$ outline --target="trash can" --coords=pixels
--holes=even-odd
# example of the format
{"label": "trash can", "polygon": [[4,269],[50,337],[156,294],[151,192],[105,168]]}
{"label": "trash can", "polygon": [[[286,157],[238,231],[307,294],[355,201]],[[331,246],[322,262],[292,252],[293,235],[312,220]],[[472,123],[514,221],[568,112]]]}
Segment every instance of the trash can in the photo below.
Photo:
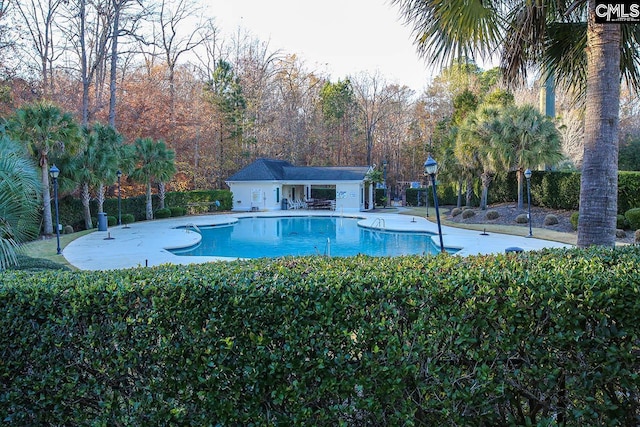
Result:
{"label": "trash can", "polygon": [[98,215],[98,231],[107,231],[108,225],[107,214],[104,212],[99,212]]}
{"label": "trash can", "polygon": [[283,198],[281,202],[281,209],[284,210],[288,210],[288,200],[287,198]]}

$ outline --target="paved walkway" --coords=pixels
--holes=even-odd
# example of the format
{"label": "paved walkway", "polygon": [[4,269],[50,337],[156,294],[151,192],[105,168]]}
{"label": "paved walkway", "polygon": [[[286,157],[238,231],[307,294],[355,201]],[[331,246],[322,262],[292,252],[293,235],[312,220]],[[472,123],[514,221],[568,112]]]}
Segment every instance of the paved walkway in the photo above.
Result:
{"label": "paved walkway", "polygon": [[[82,270],[105,270],[166,264],[185,264],[229,260],[229,258],[213,257],[188,257],[173,255],[168,249],[192,246],[200,242],[200,234],[191,229],[176,227],[214,225],[235,222],[240,217],[261,215],[266,216],[322,215],[339,216],[337,212],[277,211],[256,213],[235,213],[182,217],[160,220],[136,222],[127,227],[121,226],[112,227],[105,231],[96,231],[73,241],[64,248],[63,254],[70,264]],[[460,249],[458,255],[502,253],[509,247],[518,247],[526,251],[554,247],[566,247],[571,246],[561,243],[531,238],[491,233],[484,235],[478,231],[442,226],[444,247]],[[431,238],[438,247],[437,225],[419,216],[401,215],[397,213],[364,212],[343,215],[362,218],[359,224],[366,227],[381,228],[394,231],[424,231],[437,234]]]}

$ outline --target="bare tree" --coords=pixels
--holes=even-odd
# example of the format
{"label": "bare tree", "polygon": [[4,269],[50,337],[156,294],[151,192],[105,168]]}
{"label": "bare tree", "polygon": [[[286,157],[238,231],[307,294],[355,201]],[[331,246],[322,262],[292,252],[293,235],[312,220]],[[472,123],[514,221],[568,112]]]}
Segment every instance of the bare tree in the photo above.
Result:
{"label": "bare tree", "polygon": [[[117,86],[119,50],[120,37],[125,35],[136,36],[136,31],[139,23],[147,13],[149,11],[143,5],[141,0],[111,0],[111,12],[112,16],[111,37],[111,46],[109,90],[109,111],[108,122],[110,126],[116,128],[115,120],[116,114]],[[126,14],[130,9],[134,9],[138,7],[137,13]]]}
{"label": "bare tree", "polygon": [[64,40],[61,38],[56,38],[56,19],[59,14],[59,9],[64,0],[23,0],[15,2],[19,18],[23,21],[24,25],[26,36],[30,41],[31,47],[35,53],[39,76],[42,78],[42,86],[45,96],[51,95],[53,91],[53,77],[54,73],[53,64],[64,52]]}
{"label": "bare tree", "polygon": [[372,165],[372,155],[374,148],[374,138],[377,126],[384,119],[387,112],[383,107],[392,100],[393,92],[388,90],[387,85],[381,74],[377,72],[373,74],[361,73],[352,78],[351,81],[363,128],[366,138],[366,161],[367,165]]}
{"label": "bare tree", "polygon": [[[78,65],[82,87],[82,102],[81,109],[82,125],[87,125],[91,118],[92,113],[101,105],[103,86],[97,83],[104,78],[111,37],[111,20],[112,16],[109,12],[109,0],[76,0],[65,3],[67,23],[63,30],[66,37],[70,42],[73,50],[78,59]],[[94,88],[94,109],[90,105],[90,97],[92,84]]]}
{"label": "bare tree", "polygon": [[198,22],[193,27],[192,22],[202,15],[203,8],[191,0],[160,0],[159,10],[156,23],[157,27],[154,31],[155,38],[154,44],[160,48],[167,67],[170,97],[171,122],[175,124],[175,75],[176,67],[181,56],[193,50],[207,40],[211,34],[215,34],[215,29],[202,22]]}

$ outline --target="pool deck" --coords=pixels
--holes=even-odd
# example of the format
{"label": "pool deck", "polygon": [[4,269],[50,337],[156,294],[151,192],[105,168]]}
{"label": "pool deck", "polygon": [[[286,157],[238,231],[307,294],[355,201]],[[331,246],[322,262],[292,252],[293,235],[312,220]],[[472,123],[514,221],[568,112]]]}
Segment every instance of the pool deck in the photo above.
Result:
{"label": "pool deck", "polygon": [[[233,258],[213,257],[189,257],[173,255],[168,249],[192,246],[200,242],[200,234],[192,230],[196,226],[218,225],[237,221],[239,217],[267,216],[341,216],[337,212],[305,211],[275,211],[273,212],[249,212],[180,217],[160,220],[136,222],[128,226],[111,227],[106,231],[96,231],[73,241],[63,249],[63,255],[69,263],[81,270],[107,270],[160,265],[165,264],[186,264],[216,261],[227,261]],[[521,248],[525,251],[556,247],[569,247],[569,245],[552,241],[493,233],[485,234],[475,230],[469,230],[443,226],[442,231],[444,247],[460,249],[456,254],[461,256],[481,254],[502,253],[508,248],[513,247]],[[432,239],[439,248],[437,224],[429,221],[423,217],[390,213],[377,212],[344,213],[344,217],[357,217],[362,218],[359,225],[393,231],[414,231],[435,233]]]}

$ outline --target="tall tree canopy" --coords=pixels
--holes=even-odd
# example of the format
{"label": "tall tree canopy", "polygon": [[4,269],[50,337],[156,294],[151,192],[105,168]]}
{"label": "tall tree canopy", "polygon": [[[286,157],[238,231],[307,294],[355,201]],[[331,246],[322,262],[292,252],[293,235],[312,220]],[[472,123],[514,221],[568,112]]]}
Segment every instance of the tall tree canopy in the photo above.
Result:
{"label": "tall tree canopy", "polygon": [[8,120],[8,130],[11,137],[15,140],[24,144],[31,156],[36,159],[41,169],[43,220],[44,234],[51,235],[53,231],[49,174],[49,158],[64,153],[73,154],[80,148],[82,141],[79,127],[70,113],[63,112],[59,107],[47,102],[39,102],[34,104],[27,105],[17,110],[15,114]]}
{"label": "tall tree canopy", "polygon": [[595,23],[595,1],[580,0],[542,1],[514,1],[450,0],[445,2],[433,0],[391,0],[399,7],[408,24],[413,27],[418,52],[436,63],[445,63],[457,57],[487,57],[501,50],[502,67],[508,80],[512,82],[523,79],[532,66],[537,66],[583,93],[586,107],[584,158],[581,185],[578,245],[582,247],[593,245],[613,246],[615,242],[617,203],[617,170],[620,82],[621,73],[636,88],[640,80],[640,52],[637,48],[640,36],[637,26],[626,26]]}

